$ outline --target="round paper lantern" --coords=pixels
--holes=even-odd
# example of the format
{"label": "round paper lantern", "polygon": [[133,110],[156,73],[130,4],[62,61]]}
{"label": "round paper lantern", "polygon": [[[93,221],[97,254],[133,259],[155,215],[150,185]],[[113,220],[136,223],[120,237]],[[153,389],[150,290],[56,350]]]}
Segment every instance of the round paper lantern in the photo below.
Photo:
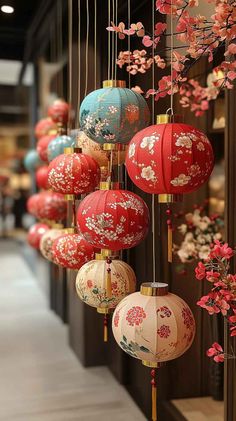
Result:
{"label": "round paper lantern", "polygon": [[83,131],[92,139],[100,144],[109,143],[118,143],[127,144],[135,133],[142,129],[148,124],[150,116],[149,110],[145,99],[139,94],[129,89],[125,88],[125,81],[104,81],[102,89],[95,90],[85,97],[81,104],[80,111],[80,125]]}
{"label": "round paper lantern", "polygon": [[94,250],[93,246],[88,243],[80,234],[72,233],[68,233],[61,236],[54,241],[52,247],[52,254],[54,262],[59,265],[66,268],[73,269],[80,269],[82,265],[94,258]]}
{"label": "round paper lantern", "polygon": [[26,170],[30,172],[35,171],[36,168],[43,164],[39,156],[37,151],[34,149],[32,149],[28,151],[24,158],[24,166]]}
{"label": "round paper lantern", "polygon": [[195,323],[193,315],[189,307],[181,298],[174,294],[168,293],[168,285],[161,283],[156,284],[144,283],[141,287],[141,291],[130,295],[123,299],[118,305],[114,313],[112,327],[115,339],[119,346],[127,353],[133,357],[142,360],[145,365],[155,367],[160,363],[180,357],[192,344],[195,334]]}
{"label": "round paper lantern", "polygon": [[37,139],[39,139],[43,136],[50,134],[56,134],[57,132],[57,126],[56,124],[51,118],[47,117],[48,118],[43,118],[40,120],[38,122],[35,126],[35,135]]}
{"label": "round paper lantern", "polygon": [[42,237],[49,228],[49,226],[43,223],[37,223],[30,227],[27,237],[27,240],[30,246],[36,249],[39,249],[40,241]]}
{"label": "round paper lantern", "polygon": [[[110,153],[109,152],[102,149],[101,145],[91,139],[82,131],[78,131],[76,138],[77,142],[77,146],[82,149],[82,152],[94,158],[100,167],[107,167],[109,162],[109,157]],[[119,152],[115,150],[112,153],[112,159],[113,165],[121,164],[124,163],[125,159],[126,151],[122,150]]]}
{"label": "round paper lantern", "polygon": [[39,193],[31,195],[29,198],[28,197],[26,204],[28,214],[29,213],[37,218],[38,213],[38,203],[40,198],[40,194]]}
{"label": "round paper lantern", "polygon": [[[54,191],[67,195],[75,195],[90,192],[97,186],[100,180],[100,170],[98,165],[94,159],[87,155],[75,152],[73,153],[67,153],[60,155],[49,164],[48,179],[49,184]],[[71,152],[74,149],[68,148]]]}
{"label": "round paper lantern", "polygon": [[55,135],[48,135],[41,137],[38,142],[36,148],[38,153],[41,160],[47,162],[48,160],[48,146],[51,141],[55,138]]}
{"label": "round paper lantern", "polygon": [[48,167],[46,166],[41,166],[43,167],[39,167],[36,171],[35,177],[36,179],[36,183],[39,188],[46,189],[48,188]]}
{"label": "round paper lantern", "polygon": [[64,135],[60,135],[55,138],[48,144],[47,153],[48,160],[49,162],[56,158],[58,156],[64,153],[64,149],[68,147],[73,147],[74,145],[75,140],[70,136]]}
{"label": "round paper lantern", "polygon": [[76,287],[77,293],[81,300],[87,304],[98,309],[98,312],[104,313],[115,308],[120,301],[130,293],[135,292],[136,278],[133,269],[126,263],[120,260],[110,259],[108,256],[107,260],[93,260],[82,266],[77,275],[76,282]]}
{"label": "round paper lantern", "polygon": [[62,99],[58,99],[53,102],[53,103],[48,109],[48,116],[56,123],[62,124],[63,126],[67,124],[68,120],[69,108],[69,104]]}
{"label": "round paper lantern", "polygon": [[48,260],[52,262],[54,262],[53,258],[52,249],[53,241],[64,234],[63,225],[58,224],[58,228],[55,227],[46,231],[44,235],[42,237],[40,241],[40,250],[43,256],[44,257]]}
{"label": "round paper lantern", "polygon": [[[96,247],[105,249],[116,250],[124,249],[133,247],[140,243],[145,237],[148,231],[149,219],[149,212],[146,204],[138,195],[126,190],[98,190],[85,197],[80,204],[77,213],[77,223],[85,239]],[[100,183],[106,187],[107,183]]]}
{"label": "round paper lantern", "polygon": [[131,141],[128,148],[126,160],[126,167],[131,180],[142,190],[148,193],[160,195],[158,201],[174,201],[176,196],[185,193],[193,192],[206,182],[212,171],[214,163],[214,158],[211,144],[205,135],[197,129],[189,125],[181,123],[166,123],[153,125],[144,129],[136,134]]}
{"label": "round paper lantern", "polygon": [[66,218],[67,207],[67,203],[65,200],[63,195],[59,193],[49,191],[45,191],[40,193],[40,196],[37,205],[37,218],[42,219],[44,219],[54,221],[61,221]]}

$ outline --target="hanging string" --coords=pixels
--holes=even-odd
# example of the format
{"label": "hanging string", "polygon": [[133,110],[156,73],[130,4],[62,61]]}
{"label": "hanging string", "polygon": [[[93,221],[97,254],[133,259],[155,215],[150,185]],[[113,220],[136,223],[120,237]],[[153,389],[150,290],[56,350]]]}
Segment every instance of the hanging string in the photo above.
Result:
{"label": "hanging string", "polygon": [[97,85],[97,0],[94,0],[94,88],[96,91]]}
{"label": "hanging string", "polygon": [[79,115],[81,96],[81,5],[80,0],[78,0],[78,91],[77,108],[76,127],[79,127]]}
{"label": "hanging string", "polygon": [[[111,41],[111,33],[112,32],[108,31],[108,72],[107,79],[110,80],[110,61],[111,61],[110,57]],[[111,15],[110,4],[110,0],[108,0],[108,26],[112,25],[111,24]]]}
{"label": "hanging string", "polygon": [[72,22],[73,16],[73,4],[72,0],[68,0],[68,50],[69,58],[68,56],[69,69],[68,74],[69,72],[68,85],[68,96],[69,108],[68,129],[68,134],[70,133],[71,127],[71,116],[72,96],[72,36],[73,36],[72,32],[73,20]]}
{"label": "hanging string", "polygon": [[156,375],[156,371],[157,370],[153,369],[151,371],[151,376],[152,394],[152,421],[157,421],[157,392]]}
{"label": "hanging string", "polygon": [[171,30],[170,28],[171,34],[171,48],[170,46],[171,54],[171,90],[170,104],[171,114],[173,114],[173,60],[174,42],[174,37],[173,20],[173,7],[172,0],[171,1],[171,20],[170,25],[171,23]]}
{"label": "hanging string", "polygon": [[[153,194],[152,197],[152,241],[153,263],[153,283],[156,283],[156,234],[155,219],[156,207],[155,194]],[[154,52],[155,54],[154,47],[154,41],[155,19],[155,0],[152,0],[152,35],[153,39],[152,52],[152,57],[153,61],[152,68],[152,87],[154,91],[155,81],[155,73]],[[154,96],[152,96],[152,124],[156,123],[155,122],[155,107]]]}
{"label": "hanging string", "polygon": [[[114,52],[115,48],[114,49],[115,41],[115,33],[113,30],[112,35],[112,76],[111,78],[113,81],[114,77],[114,60],[115,50]],[[115,4],[114,0],[112,0],[112,21],[115,22]]]}
{"label": "hanging string", "polygon": [[[131,13],[130,0],[128,0],[128,29],[130,28],[131,22]],[[129,65],[130,67],[131,59],[131,55],[130,51],[131,47],[131,39],[129,34],[128,37],[128,43],[129,59]],[[128,87],[130,90],[131,86],[131,75],[129,71],[128,76]]]}
{"label": "hanging string", "polygon": [[85,83],[84,98],[87,94],[88,84],[88,56],[89,38],[89,0],[86,0],[86,13],[87,19],[86,36],[86,43],[85,60]]}
{"label": "hanging string", "polygon": [[[114,63],[115,69],[115,81],[117,78],[117,62],[116,64],[117,58],[117,47],[118,39],[118,35],[116,32],[115,37],[115,59]],[[118,0],[116,0],[115,5],[115,24],[117,27],[118,23]]]}
{"label": "hanging string", "polygon": [[[58,62],[60,62],[60,60],[62,65],[63,46],[62,33],[63,33],[62,22],[62,5],[61,0],[58,0],[57,5],[57,15],[58,23],[57,27],[58,29],[57,33],[58,47]],[[63,97],[64,94],[63,89],[63,69],[61,68],[59,68],[58,81],[58,92],[60,97]]]}

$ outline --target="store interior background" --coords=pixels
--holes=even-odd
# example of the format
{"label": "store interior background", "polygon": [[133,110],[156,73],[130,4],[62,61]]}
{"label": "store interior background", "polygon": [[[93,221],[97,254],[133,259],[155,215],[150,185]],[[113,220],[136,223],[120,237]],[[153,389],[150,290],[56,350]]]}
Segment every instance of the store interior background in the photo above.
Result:
{"label": "store interior background", "polygon": [[[89,367],[106,365],[114,376],[127,390],[147,417],[150,411],[149,374],[141,364],[123,353],[117,346],[110,332],[108,345],[102,342],[102,325],[96,312],[78,300],[74,285],[75,275],[57,267],[42,259],[39,253],[32,251],[25,242],[27,230],[34,221],[26,209],[26,201],[32,191],[36,190],[34,178],[24,170],[23,160],[27,150],[35,146],[34,125],[39,118],[45,115],[48,106],[58,97],[68,98],[68,17],[67,2],[62,0],[20,0],[11,2],[16,11],[11,15],[0,13],[0,183],[0,225],[1,241],[11,245],[14,240],[21,245],[21,253],[37,276],[38,284],[48,301],[48,305],[66,327],[68,342],[80,364]],[[184,420],[201,421],[206,418],[196,418],[201,407],[207,420],[210,413],[215,421],[223,420],[223,385],[224,379],[223,366],[211,363],[204,353],[211,344],[213,335],[223,340],[223,324],[217,316],[210,318],[195,305],[198,299],[208,288],[194,279],[194,264],[189,264],[185,276],[177,271],[178,262],[174,263],[171,270],[166,263],[166,256],[163,250],[159,263],[164,278],[168,277],[172,292],[181,296],[191,307],[197,322],[197,333],[193,346],[184,356],[167,364],[159,373],[159,393],[160,421]],[[209,111],[199,118],[180,106],[177,97],[175,103],[176,113],[184,114],[185,121],[203,130],[212,142],[216,159],[215,169],[208,183],[195,193],[188,195],[183,204],[184,211],[193,209],[194,204],[202,204],[209,197],[209,212],[224,216],[226,183],[225,178],[225,166],[232,168],[233,162],[228,153],[226,162],[225,145],[234,134],[233,113],[230,121],[226,112],[229,102],[233,100],[233,94],[226,99],[223,91],[217,100],[211,103]],[[98,0],[99,32],[97,51],[97,88],[106,79],[107,63],[106,50],[107,37],[106,30],[106,6],[102,0]],[[151,278],[151,234],[145,242],[128,253],[127,258],[134,269],[140,282]],[[76,23],[78,19],[76,5],[74,0],[73,29],[73,84],[72,103],[75,110],[77,106],[78,78],[77,44],[78,36]],[[147,28],[151,20],[151,9],[147,7],[148,0],[132,1],[132,22],[141,20]],[[93,70],[94,66],[93,25],[90,29],[88,93],[94,89]],[[203,82],[211,71],[209,64],[203,59],[192,70],[192,76],[200,73]],[[143,78],[134,76],[131,84],[140,86],[144,89],[150,85],[150,75]],[[82,57],[85,53],[86,21],[82,19],[81,41]],[[165,112],[168,99],[156,103],[156,115]],[[126,2],[120,1],[119,20],[126,20]],[[85,64],[83,60],[81,75],[81,93],[85,85]],[[141,195],[151,207],[150,197],[131,186],[132,190]],[[204,14],[209,13],[210,5],[204,2],[201,6]],[[118,79],[127,79],[125,72],[118,69]],[[228,207],[233,207],[234,199],[228,194]],[[82,14],[86,17],[86,1],[82,2]],[[195,418],[186,418],[188,413],[197,414]],[[165,223],[161,224],[161,230],[165,236]],[[226,132],[229,133],[229,124],[231,133],[226,140]],[[234,226],[230,238],[234,239]],[[180,205],[176,205],[176,212],[180,210]],[[93,21],[93,6],[90,17]],[[234,188],[233,180],[230,189]],[[216,64],[219,56],[214,59]]]}

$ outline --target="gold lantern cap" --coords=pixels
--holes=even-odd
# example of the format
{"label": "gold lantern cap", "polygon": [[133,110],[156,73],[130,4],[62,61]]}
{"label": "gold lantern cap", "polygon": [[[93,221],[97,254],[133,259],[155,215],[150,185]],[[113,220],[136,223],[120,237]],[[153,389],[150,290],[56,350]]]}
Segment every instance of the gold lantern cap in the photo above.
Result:
{"label": "gold lantern cap", "polygon": [[103,88],[114,87],[124,88],[126,87],[126,83],[125,80],[117,80],[112,79],[108,80],[104,80],[103,83]]}
{"label": "gold lantern cap", "polygon": [[69,227],[71,228],[67,228],[63,229],[63,232],[66,234],[75,234],[76,232],[76,228],[74,227]]}
{"label": "gold lantern cap", "polygon": [[163,296],[168,294],[168,283],[156,282],[150,283],[152,282],[145,282],[147,283],[142,283],[140,290],[140,292],[142,295],[151,296]]}
{"label": "gold lantern cap", "polygon": [[119,143],[104,143],[103,146],[103,150],[106,151],[125,151],[127,147],[127,145]]}
{"label": "gold lantern cap", "polygon": [[63,229],[64,225],[59,223],[53,223],[52,226],[53,229]]}
{"label": "gold lantern cap", "polygon": [[165,113],[167,114],[160,114],[156,116],[156,124],[174,123],[182,123],[183,121],[183,116],[181,115],[173,114],[169,114]]}
{"label": "gold lantern cap", "polygon": [[109,249],[101,249],[101,252],[95,254],[95,259],[98,260],[107,260],[105,259],[109,258],[113,260],[118,258],[119,256],[117,252]]}

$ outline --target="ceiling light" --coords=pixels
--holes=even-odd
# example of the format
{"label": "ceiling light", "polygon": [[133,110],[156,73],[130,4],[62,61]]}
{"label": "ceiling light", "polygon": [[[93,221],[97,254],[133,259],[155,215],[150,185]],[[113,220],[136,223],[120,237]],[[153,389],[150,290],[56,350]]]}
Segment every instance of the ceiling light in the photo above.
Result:
{"label": "ceiling light", "polygon": [[4,13],[10,14],[14,12],[14,8],[11,6],[7,5],[3,5],[2,7],[1,5],[1,11]]}

